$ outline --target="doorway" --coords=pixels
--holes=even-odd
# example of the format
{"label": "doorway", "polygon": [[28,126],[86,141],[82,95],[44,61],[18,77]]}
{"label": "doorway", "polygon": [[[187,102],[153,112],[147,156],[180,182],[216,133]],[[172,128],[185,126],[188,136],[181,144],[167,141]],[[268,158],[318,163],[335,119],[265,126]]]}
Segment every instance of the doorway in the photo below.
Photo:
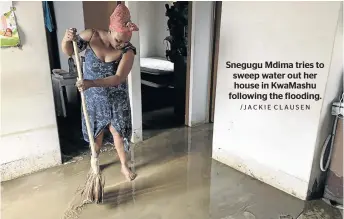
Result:
{"label": "doorway", "polygon": [[143,140],[147,139],[172,128],[184,126],[185,122],[186,106],[187,75],[188,71],[187,65],[188,59],[189,24],[190,16],[189,9],[191,2],[162,2],[137,2],[139,10],[140,44],[140,64],[141,86],[142,114],[142,118]]}
{"label": "doorway", "polygon": [[72,58],[64,55],[61,51],[61,43],[65,30],[71,27],[75,27],[79,30],[80,26],[76,25],[79,18],[76,18],[73,22],[69,22],[64,18],[75,13],[80,13],[82,4],[78,2],[57,2],[43,1],[43,10],[45,17],[50,16],[52,23],[45,23],[46,29],[47,44],[50,63],[50,72],[53,88],[54,101],[60,146],[62,157],[62,161],[65,162],[82,152],[87,150],[88,146],[83,140],[81,130],[81,117],[80,98],[74,85],[76,81],[76,74],[72,75],[64,74],[71,71]]}
{"label": "doorway", "polygon": [[[61,49],[61,43],[66,29],[72,27],[76,28],[79,32],[85,29],[91,28],[102,29],[107,29],[109,24],[109,17],[119,2],[115,1],[104,2],[100,1],[74,2],[53,2],[43,2],[43,9],[45,16],[50,15],[53,21],[52,30],[46,29],[47,38],[52,81],[56,115],[62,160],[64,163],[74,157],[87,152],[89,148],[88,143],[83,138],[81,123],[81,102],[79,93],[74,85],[77,78],[76,68],[73,57],[69,57],[64,54]],[[80,53],[81,59],[84,53]]]}
{"label": "doorway", "polygon": [[212,49],[213,47],[212,56],[212,62],[210,88],[210,102],[209,107],[210,105],[209,113],[210,123],[214,123],[215,106],[216,88],[217,75],[218,63],[219,46],[220,36],[221,15],[222,11],[222,3],[221,1],[217,1],[215,2],[214,13],[214,25],[213,40],[214,38]]}

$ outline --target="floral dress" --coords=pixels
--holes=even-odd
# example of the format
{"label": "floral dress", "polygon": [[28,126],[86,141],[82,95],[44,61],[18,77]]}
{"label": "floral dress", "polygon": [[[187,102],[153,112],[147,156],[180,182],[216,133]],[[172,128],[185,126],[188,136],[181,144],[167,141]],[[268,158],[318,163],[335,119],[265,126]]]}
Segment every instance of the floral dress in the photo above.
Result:
{"label": "floral dress", "polygon": [[[91,136],[95,138],[104,130],[104,144],[112,144],[114,143],[112,135],[108,131],[109,124],[120,134],[124,141],[125,151],[129,152],[130,146],[130,140],[132,132],[131,113],[130,103],[128,93],[128,88],[127,81],[121,84],[113,87],[104,88],[106,87],[94,87],[87,89],[84,93],[86,102],[86,106],[90,121],[91,131],[95,136]],[[122,55],[118,60],[110,62],[105,62],[99,59],[94,52],[87,41],[83,40],[80,36],[77,36],[77,44],[80,52],[85,50],[85,63],[83,71],[83,76],[85,80],[93,80],[107,77],[115,75],[120,61],[124,53],[130,50],[133,50],[136,56],[136,48],[131,44],[129,44],[122,49]],[[85,141],[89,142],[85,119],[82,113],[82,131]]]}

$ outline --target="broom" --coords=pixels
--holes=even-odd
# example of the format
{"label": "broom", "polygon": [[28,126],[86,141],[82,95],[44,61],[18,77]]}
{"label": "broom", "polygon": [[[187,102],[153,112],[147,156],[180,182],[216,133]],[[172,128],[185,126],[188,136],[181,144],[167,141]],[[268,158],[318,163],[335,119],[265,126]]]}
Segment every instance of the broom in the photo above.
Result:
{"label": "broom", "polygon": [[[80,189],[78,189],[74,198],[69,205],[68,209],[64,212],[64,219],[75,219],[79,218],[79,214],[82,209],[86,204],[95,203],[103,203],[104,189],[105,184],[103,179],[99,165],[98,157],[95,148],[95,144],[92,132],[88,115],[84,93],[83,91],[80,91],[82,106],[83,114],[85,119],[87,131],[89,137],[91,152],[91,159],[90,161],[91,167],[87,175],[85,185]],[[78,80],[83,80],[83,78],[77,44],[75,40],[73,40],[73,48],[75,56],[75,60],[78,74]]]}
{"label": "broom", "polygon": [[[99,165],[98,157],[95,148],[95,144],[92,132],[88,115],[84,93],[83,91],[80,91],[82,106],[84,116],[86,124],[87,132],[89,137],[91,152],[91,167],[86,179],[86,183],[84,187],[81,191],[81,199],[82,205],[92,203],[99,203],[103,202],[104,188],[104,182]],[[78,75],[78,80],[83,80],[80,61],[77,44],[75,40],[73,40],[73,45]]]}

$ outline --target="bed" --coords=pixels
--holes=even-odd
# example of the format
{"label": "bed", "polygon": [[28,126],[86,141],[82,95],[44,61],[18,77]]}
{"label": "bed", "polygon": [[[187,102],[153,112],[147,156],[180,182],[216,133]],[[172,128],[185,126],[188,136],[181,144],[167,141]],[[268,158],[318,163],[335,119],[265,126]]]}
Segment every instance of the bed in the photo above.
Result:
{"label": "bed", "polygon": [[150,57],[146,58],[140,58],[140,61],[141,71],[143,71],[149,74],[160,75],[170,74],[172,72],[173,74],[174,68],[174,63],[173,63],[169,61],[164,58],[158,57]]}
{"label": "bed", "polygon": [[173,101],[170,100],[173,98],[174,88],[174,63],[171,62],[165,59],[167,58],[155,57],[148,57],[146,58],[140,58],[141,79],[142,99],[142,110],[145,112],[159,109],[173,105]]}

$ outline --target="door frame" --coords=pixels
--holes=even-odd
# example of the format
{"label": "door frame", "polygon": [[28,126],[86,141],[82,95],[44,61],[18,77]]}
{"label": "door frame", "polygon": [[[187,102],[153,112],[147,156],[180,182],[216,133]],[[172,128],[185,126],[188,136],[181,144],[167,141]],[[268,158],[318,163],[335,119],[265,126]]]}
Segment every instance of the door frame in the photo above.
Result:
{"label": "door frame", "polygon": [[214,9],[215,5],[214,2],[193,2],[192,7],[192,26],[190,48],[191,48],[190,57],[190,65],[188,85],[189,86],[188,97],[188,120],[186,125],[191,127],[207,123],[209,123],[210,87],[213,50],[213,43],[214,15]]}
{"label": "door frame", "polygon": [[[187,127],[189,124],[188,125],[189,118],[189,105],[190,85],[190,72],[191,52],[191,43],[190,43],[192,39],[192,12],[193,2],[189,0],[188,9],[188,42],[187,55],[186,76],[185,103],[185,114],[184,123]],[[138,6],[130,7],[133,3],[134,2],[122,1],[117,1],[117,5],[120,4],[124,4],[132,11],[133,7],[134,8]],[[129,83],[133,79],[129,78],[128,79]],[[140,100],[140,104],[142,107],[142,100]],[[142,109],[141,111],[141,121],[142,119]],[[138,131],[142,133],[142,125],[141,126],[141,131]],[[135,8],[133,12],[134,14],[135,12]],[[140,42],[138,38],[138,43]],[[136,73],[139,74],[139,72]],[[142,124],[142,120],[141,123]]]}
{"label": "door frame", "polygon": [[[133,133],[132,142],[135,143],[139,142],[143,140],[142,125],[142,110],[141,87],[140,64],[140,59],[136,58],[134,62],[133,67],[131,73],[128,78],[129,90],[129,94],[131,101],[132,113],[132,117]],[[188,10],[188,46],[187,51],[188,53],[187,60],[185,96],[185,117],[184,124],[187,126],[192,126],[190,119],[191,118],[190,111],[191,106],[190,99],[190,95],[194,95],[190,88],[191,79],[191,75],[194,72],[191,72],[192,58],[192,42],[194,39],[193,28],[193,22],[194,16],[193,11],[195,8],[194,2],[189,1]],[[124,2],[120,2],[121,4],[125,4],[131,12],[132,16],[132,21],[137,23],[139,22],[138,13],[138,7],[137,2],[126,1]],[[137,46],[137,53],[139,57],[140,51],[139,45],[140,39],[140,32],[133,34],[132,43]],[[209,123],[209,113],[207,112],[206,120],[204,122]],[[207,111],[209,110],[209,97],[208,95],[207,107],[206,105]],[[205,88],[206,90],[210,89],[209,83]],[[210,51],[212,52],[212,47]]]}
{"label": "door frame", "polygon": [[218,64],[219,46],[220,36],[221,15],[222,13],[222,1],[217,1],[215,2],[214,13],[214,29],[213,33],[214,35],[213,40],[214,38],[213,45],[212,60],[211,79],[209,89],[210,87],[209,92],[210,96],[209,103],[210,108],[209,111],[209,122],[212,123],[214,122],[215,107],[216,91]]}
{"label": "door frame", "polygon": [[185,118],[184,123],[187,127],[189,124],[189,116],[190,118],[189,112],[190,102],[189,104],[190,86],[190,76],[191,54],[191,50],[192,30],[192,12],[193,2],[191,1],[189,1],[188,8],[188,41],[187,56],[187,60],[186,79],[186,89],[185,96],[186,94],[185,105]]}

